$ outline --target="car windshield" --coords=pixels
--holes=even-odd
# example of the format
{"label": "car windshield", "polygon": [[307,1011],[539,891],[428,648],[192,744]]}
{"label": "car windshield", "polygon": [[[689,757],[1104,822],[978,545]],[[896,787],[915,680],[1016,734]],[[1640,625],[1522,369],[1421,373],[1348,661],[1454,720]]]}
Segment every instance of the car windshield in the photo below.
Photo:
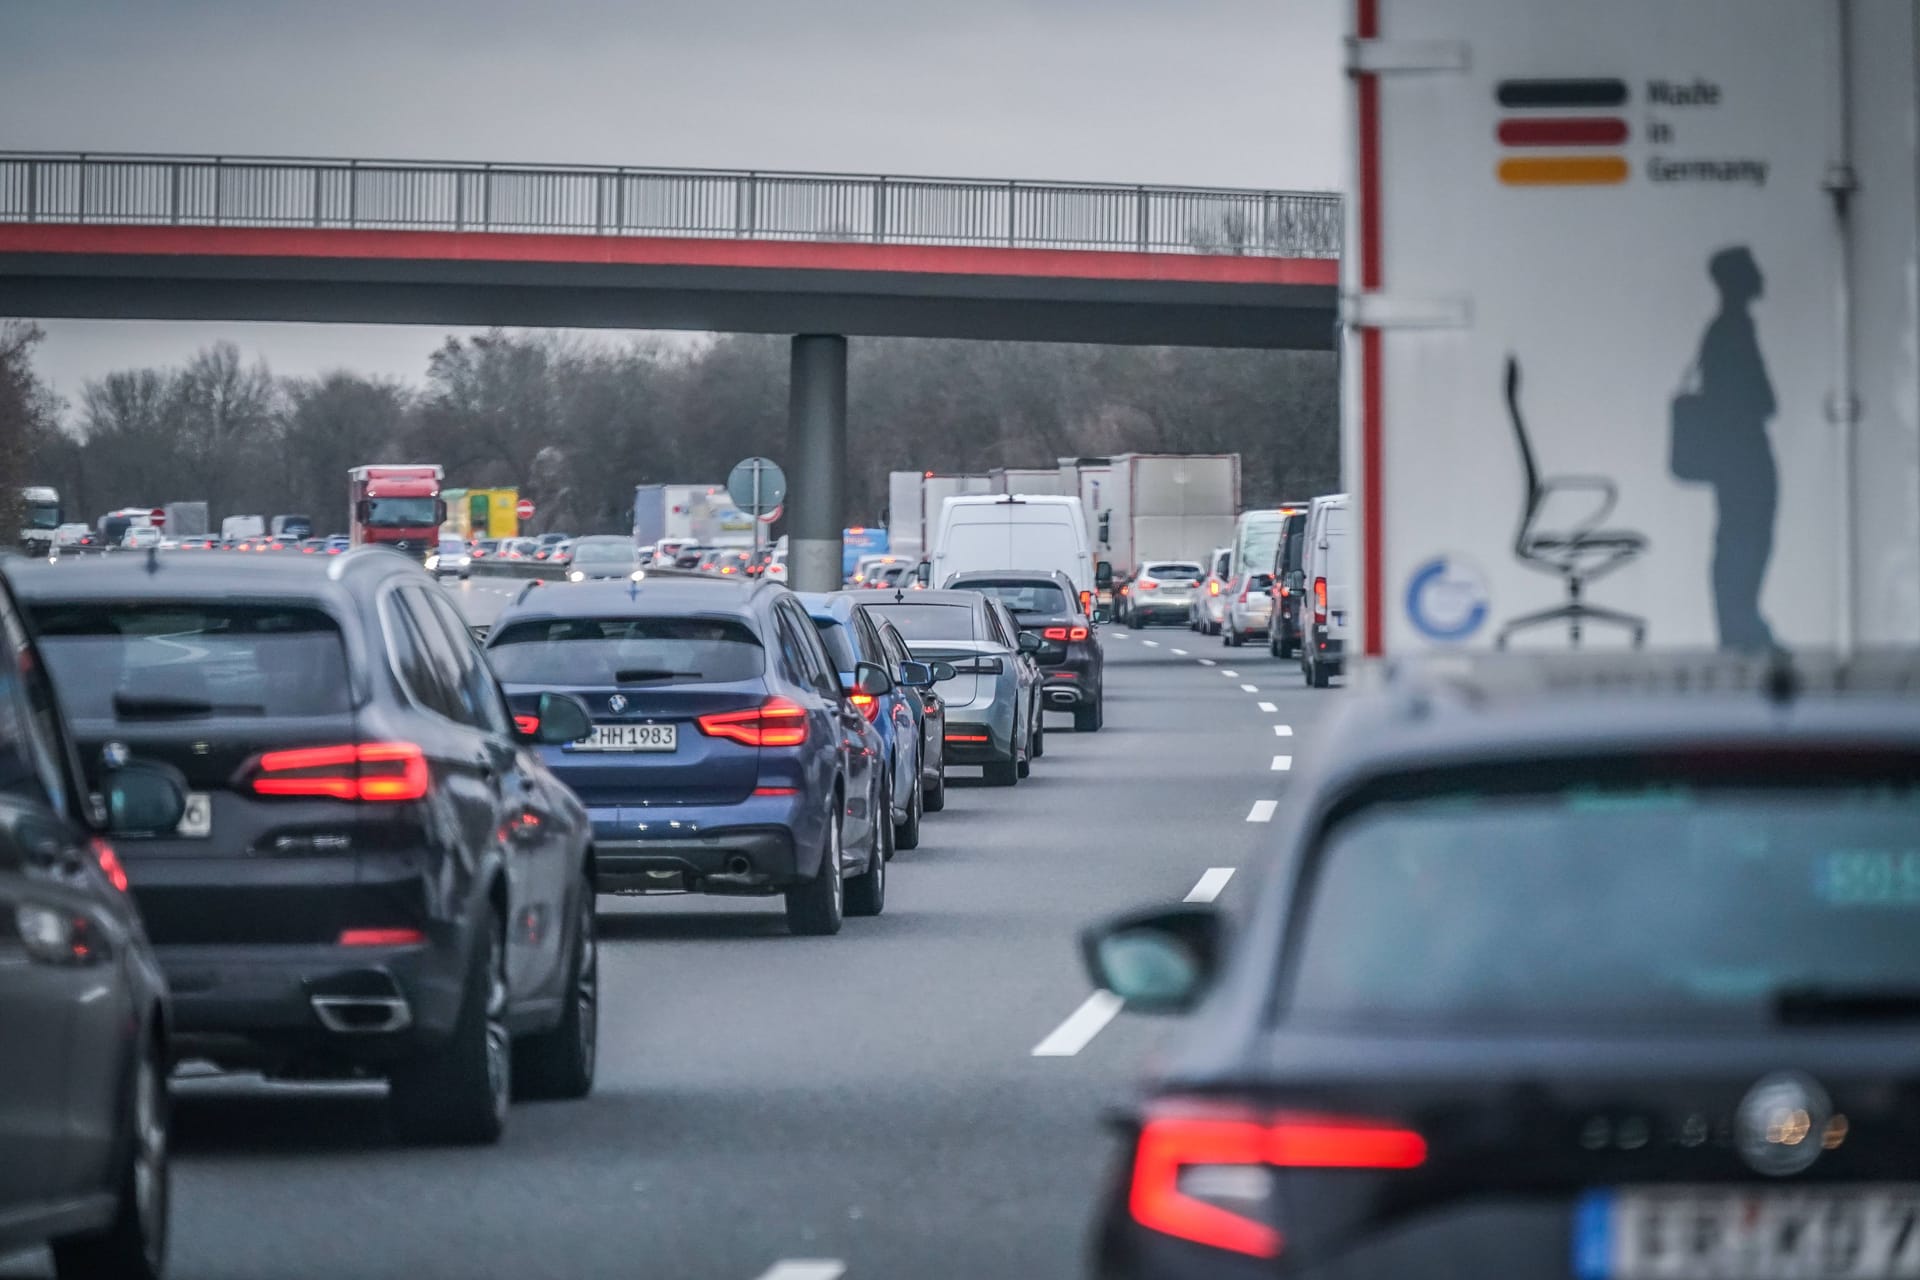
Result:
{"label": "car windshield", "polygon": [[1206,576],[1204,570],[1197,564],[1185,562],[1173,563],[1151,564],[1143,567],[1141,577],[1168,581],[1197,581]]}
{"label": "car windshield", "polygon": [[765,671],[765,653],[758,639],[744,623],[730,619],[653,616],[525,619],[511,622],[489,636],[487,657],[498,678],[508,683],[570,686],[659,685],[678,683],[719,683],[753,679]]}
{"label": "car windshield", "polygon": [[455,555],[464,554],[466,550],[466,545],[463,540],[457,537],[442,537],[438,543],[438,553],[442,555]]}
{"label": "car windshield", "polygon": [[68,712],[80,720],[148,721],[213,716],[307,717],[344,714],[351,708],[346,659],[339,627],[329,615],[312,607],[173,601],[149,604],[93,603],[42,603],[32,609],[47,660]]}
{"label": "car windshield", "polygon": [[1338,822],[1321,843],[1284,995],[1285,1017],[1319,1022],[1574,1023],[1770,1019],[1795,992],[1920,992],[1920,784],[1907,779],[1867,785],[1701,786],[1662,780],[1512,793],[1459,793],[1370,804]]}
{"label": "car windshield", "polygon": [[907,641],[954,641],[975,639],[974,608],[963,604],[906,602],[898,603],[883,603],[865,606],[891,621]]}
{"label": "car windshield", "polygon": [[1000,600],[1012,612],[1061,614],[1075,611],[1067,595],[1059,586],[1051,582],[976,580],[965,580],[954,585],[960,589],[976,591]]}
{"label": "car windshield", "polygon": [[575,544],[572,549],[572,557],[575,564],[629,564],[635,561],[636,557],[633,547],[623,540],[610,541],[584,541]]}

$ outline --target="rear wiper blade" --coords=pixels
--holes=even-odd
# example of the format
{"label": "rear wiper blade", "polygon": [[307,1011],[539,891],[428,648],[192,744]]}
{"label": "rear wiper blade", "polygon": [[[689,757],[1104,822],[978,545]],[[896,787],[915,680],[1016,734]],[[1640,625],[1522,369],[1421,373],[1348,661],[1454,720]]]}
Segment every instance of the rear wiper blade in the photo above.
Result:
{"label": "rear wiper blade", "polygon": [[615,675],[615,681],[620,684],[639,683],[667,679],[700,679],[704,673],[696,671],[681,671],[662,669],[633,669],[617,671]]}
{"label": "rear wiper blade", "polygon": [[1778,1021],[1791,1024],[1920,1020],[1920,987],[1850,987],[1807,984],[1777,988],[1772,995],[1773,1012]]}
{"label": "rear wiper blade", "polygon": [[134,695],[119,693],[114,696],[113,703],[117,716],[126,719],[204,716],[216,714],[263,715],[266,707],[252,704],[217,704],[207,700],[163,695]]}

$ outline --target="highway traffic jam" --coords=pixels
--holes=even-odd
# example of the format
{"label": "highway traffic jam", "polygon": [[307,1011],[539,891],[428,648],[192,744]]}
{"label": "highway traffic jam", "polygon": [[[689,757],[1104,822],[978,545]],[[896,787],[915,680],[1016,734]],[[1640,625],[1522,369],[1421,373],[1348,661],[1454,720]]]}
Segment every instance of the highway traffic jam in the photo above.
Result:
{"label": "highway traffic jam", "polygon": [[[559,528],[556,468],[327,461],[345,491],[275,515],[169,494],[8,486],[0,617],[0,1280],[417,1280],[418,1276],[1193,1280],[1920,1280],[1920,155],[1920,1],[1710,0],[1546,7],[1510,0],[1353,0],[1340,71],[1351,166],[1338,266],[1280,252],[1306,207],[1263,192],[1216,228],[1165,213],[1148,186],[1044,187],[1030,238],[1012,181],[991,190],[992,238],[914,230],[970,326],[947,334],[929,293],[901,334],[1155,345],[1176,306],[1203,318],[1188,340],[1327,357],[1326,466],[1252,468],[1244,439],[948,473],[847,454],[847,341],[804,317],[874,318],[917,283],[882,221],[948,207],[945,180],[744,174],[720,204],[777,219],[832,184],[831,220],[713,243],[630,227],[653,172],[585,170],[587,222],[509,244],[512,279],[579,281],[543,258],[578,240],[610,274],[598,322],[707,254],[726,271],[831,281],[756,330],[792,329],[788,467],[750,456],[720,482],[627,482],[660,471],[611,452],[598,518]],[[351,162],[301,193],[297,215],[241,213],[253,243],[357,252],[359,185],[383,171]],[[533,175],[480,165],[452,174],[456,218],[388,233],[453,247],[428,284],[483,256],[470,205]],[[211,309],[273,265],[254,249],[248,268],[199,266],[194,306]],[[1056,455],[1033,416],[989,406],[1010,460]],[[75,181],[78,234],[103,225],[118,177]],[[1102,450],[1153,415],[1103,402],[1085,412]],[[350,272],[332,259],[295,298],[348,298]],[[369,278],[403,298],[404,254],[385,239]],[[679,255],[656,277],[638,255],[650,237]]]}

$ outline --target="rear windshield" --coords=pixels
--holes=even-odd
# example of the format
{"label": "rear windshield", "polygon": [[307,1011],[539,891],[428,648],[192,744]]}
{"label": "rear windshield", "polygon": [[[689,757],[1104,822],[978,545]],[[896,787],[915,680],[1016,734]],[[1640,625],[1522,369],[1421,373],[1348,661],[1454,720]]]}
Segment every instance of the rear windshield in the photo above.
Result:
{"label": "rear windshield", "polygon": [[813,622],[838,672],[849,673],[855,671],[858,662],[850,637],[842,624],[831,618],[814,618]]}
{"label": "rear windshield", "polygon": [[1205,572],[1199,565],[1190,563],[1149,564],[1143,568],[1141,577],[1176,581],[1183,580],[1196,581],[1206,576]]}
{"label": "rear windshield", "polygon": [[576,564],[591,563],[601,563],[622,564],[632,562],[636,559],[634,549],[624,542],[583,542],[575,544],[572,550],[572,558]]}
{"label": "rear windshield", "polygon": [[759,640],[744,623],[728,619],[676,617],[527,619],[510,623],[489,635],[487,657],[498,678],[508,683],[577,686],[646,685],[740,681],[762,675],[766,661]]}
{"label": "rear windshield", "polygon": [[1075,611],[1064,591],[1054,584],[1025,581],[1000,582],[968,580],[956,585],[961,589],[976,591],[999,600],[1011,611],[1059,614]]}
{"label": "rear windshield", "polygon": [[1715,787],[1654,783],[1501,795],[1465,795],[1372,805],[1334,827],[1322,847],[1319,877],[1307,896],[1287,1000],[1290,1018],[1352,1022],[1754,1021],[1781,1017],[1811,990],[1842,998],[1895,994],[1920,999],[1920,786],[1906,780],[1871,785]]}
{"label": "rear windshield", "polygon": [[68,713],[79,719],[136,721],[221,716],[307,717],[345,714],[350,708],[345,652],[339,629],[331,616],[312,608],[223,603],[170,602],[150,604],[42,604],[33,609],[45,656]]}
{"label": "rear windshield", "polygon": [[885,603],[865,606],[893,623],[907,641],[975,640],[973,607],[959,604],[919,603]]}

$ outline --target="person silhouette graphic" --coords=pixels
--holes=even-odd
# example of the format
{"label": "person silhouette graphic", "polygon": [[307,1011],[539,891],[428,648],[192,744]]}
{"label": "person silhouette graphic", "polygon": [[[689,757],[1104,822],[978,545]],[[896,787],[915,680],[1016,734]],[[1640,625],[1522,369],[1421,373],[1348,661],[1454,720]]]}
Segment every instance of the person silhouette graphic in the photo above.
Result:
{"label": "person silhouette graphic", "polygon": [[1764,276],[1747,246],[1732,246],[1714,253],[1708,263],[1708,273],[1720,296],[1720,309],[1704,329],[1695,366],[1698,379],[1697,403],[1702,442],[1707,445],[1704,474],[1681,477],[1705,480],[1714,488],[1717,516],[1710,575],[1721,649],[1766,653],[1779,647],[1760,610],[1759,596],[1773,546],[1779,477],[1766,425],[1778,409],[1750,308],[1764,293]]}

